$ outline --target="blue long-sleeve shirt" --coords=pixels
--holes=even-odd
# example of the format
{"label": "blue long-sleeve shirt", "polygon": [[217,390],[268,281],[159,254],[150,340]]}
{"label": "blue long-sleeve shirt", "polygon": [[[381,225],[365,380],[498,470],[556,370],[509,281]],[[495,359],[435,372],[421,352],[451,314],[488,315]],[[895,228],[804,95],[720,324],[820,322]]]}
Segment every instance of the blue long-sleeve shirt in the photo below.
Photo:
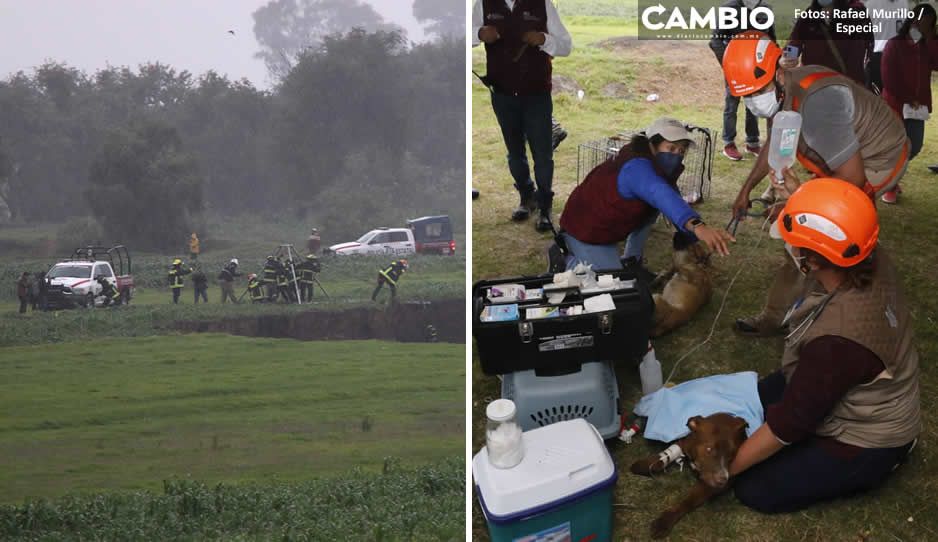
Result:
{"label": "blue long-sleeve shirt", "polygon": [[679,230],[690,233],[683,227],[689,220],[700,217],[681,196],[679,192],[655,171],[651,161],[646,158],[636,158],[626,162],[620,170],[617,179],[617,190],[620,196],[626,199],[640,199],[662,212]]}

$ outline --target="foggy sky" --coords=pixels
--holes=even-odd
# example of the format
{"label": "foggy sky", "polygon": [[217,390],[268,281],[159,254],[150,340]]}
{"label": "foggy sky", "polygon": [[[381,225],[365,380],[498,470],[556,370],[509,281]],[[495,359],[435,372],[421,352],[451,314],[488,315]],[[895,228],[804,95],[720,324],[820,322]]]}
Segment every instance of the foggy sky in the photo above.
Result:
{"label": "foggy sky", "polygon": [[[90,74],[106,65],[135,67],[142,62],[157,61],[167,64],[180,71],[185,69],[197,75],[212,69],[233,79],[247,78],[260,88],[268,88],[270,83],[263,61],[252,57],[259,47],[254,37],[252,13],[270,0],[0,0],[0,79],[20,70],[28,72],[46,60],[63,61]],[[412,15],[412,0],[366,0],[388,21],[402,26],[414,42],[424,39],[423,31]],[[228,29],[236,31],[233,37]]]}

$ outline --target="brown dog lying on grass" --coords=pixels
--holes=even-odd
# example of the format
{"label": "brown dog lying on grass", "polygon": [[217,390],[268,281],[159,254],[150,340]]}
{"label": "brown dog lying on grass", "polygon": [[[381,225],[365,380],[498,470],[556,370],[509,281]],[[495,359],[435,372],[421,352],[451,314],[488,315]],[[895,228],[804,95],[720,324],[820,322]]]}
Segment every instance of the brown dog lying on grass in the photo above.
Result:
{"label": "brown dog lying on grass", "polygon": [[[652,538],[658,539],[667,536],[678,521],[685,515],[703,504],[711,498],[724,492],[729,486],[728,469],[740,446],[747,437],[745,429],[749,426],[744,419],[725,413],[718,413],[706,417],[694,416],[688,420],[687,425],[692,433],[676,442],[683,452],[685,459],[698,474],[699,479],[680,503],[665,510],[651,525]],[[630,471],[635,474],[647,476],[663,472],[667,466],[660,455],[653,455],[631,464]]]}
{"label": "brown dog lying on grass", "polygon": [[669,332],[688,322],[699,309],[709,301],[712,291],[712,284],[709,268],[709,252],[704,244],[693,240],[689,235],[678,232],[674,234],[673,247],[672,266],[658,275],[652,285],[658,285],[667,281],[661,294],[653,294],[655,308],[651,336],[657,337]]}

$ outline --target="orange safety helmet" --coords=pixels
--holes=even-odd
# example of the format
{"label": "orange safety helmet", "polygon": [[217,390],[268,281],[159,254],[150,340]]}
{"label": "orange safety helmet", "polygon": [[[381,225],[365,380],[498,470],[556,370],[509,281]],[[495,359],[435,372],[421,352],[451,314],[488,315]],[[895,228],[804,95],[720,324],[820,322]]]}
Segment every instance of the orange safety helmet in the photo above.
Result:
{"label": "orange safety helmet", "polygon": [[753,94],[774,80],[778,61],[782,54],[782,50],[767,34],[757,31],[748,31],[736,35],[728,44],[723,57],[722,65],[725,78],[732,96],[738,97]]}
{"label": "orange safety helmet", "polygon": [[790,196],[778,219],[777,226],[782,239],[792,246],[811,250],[818,253],[837,266],[848,267],[858,264],[868,257],[877,243],[879,230],[878,217],[873,202],[863,190],[848,182],[832,178],[820,178],[806,182]]}

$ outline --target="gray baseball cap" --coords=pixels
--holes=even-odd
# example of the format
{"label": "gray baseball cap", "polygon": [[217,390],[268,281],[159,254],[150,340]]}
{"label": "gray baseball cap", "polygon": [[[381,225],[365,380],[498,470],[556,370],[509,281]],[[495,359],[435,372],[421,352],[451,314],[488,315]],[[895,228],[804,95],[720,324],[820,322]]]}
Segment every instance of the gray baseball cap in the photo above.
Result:
{"label": "gray baseball cap", "polygon": [[695,146],[696,144],[691,134],[687,129],[684,124],[676,119],[665,117],[661,117],[654,121],[643,133],[649,138],[658,135],[669,141],[674,142],[685,140],[689,142],[690,146]]}

